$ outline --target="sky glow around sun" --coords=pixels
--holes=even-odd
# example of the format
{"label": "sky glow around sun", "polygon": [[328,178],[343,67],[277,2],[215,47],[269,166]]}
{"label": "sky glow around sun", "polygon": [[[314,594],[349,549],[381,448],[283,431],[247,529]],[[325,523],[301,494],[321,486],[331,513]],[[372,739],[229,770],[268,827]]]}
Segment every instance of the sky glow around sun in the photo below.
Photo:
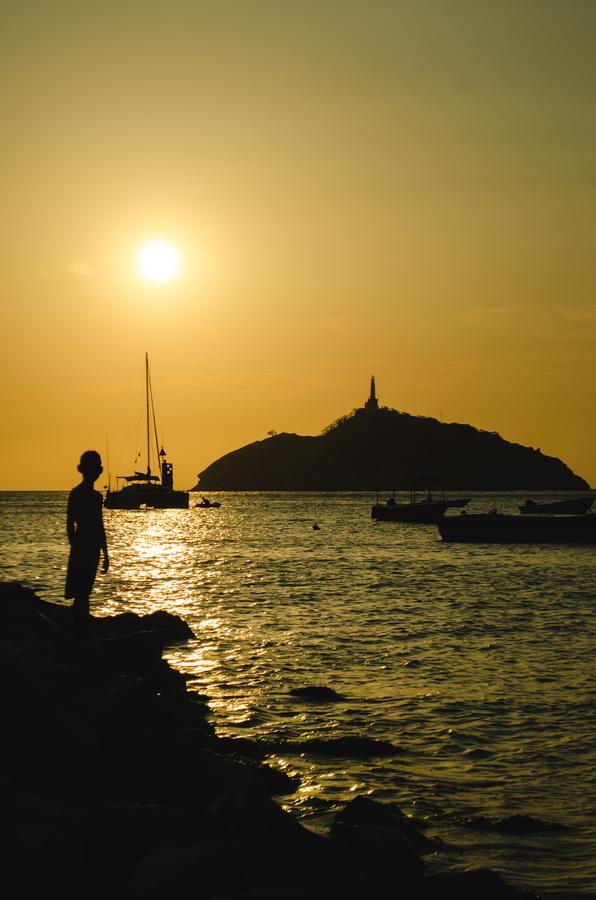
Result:
{"label": "sky glow around sun", "polygon": [[139,270],[144,278],[156,283],[170,281],[178,274],[180,267],[180,257],[176,248],[166,241],[159,239],[153,239],[143,245],[139,251],[137,259]]}
{"label": "sky glow around sun", "polygon": [[[121,400],[146,350],[151,353],[158,385],[170,393],[166,409],[180,484],[196,484],[196,473],[226,453],[275,431],[311,435],[364,401],[371,374],[376,374],[380,403],[406,412],[471,425],[557,457],[596,486],[596,182],[593,171],[596,154],[596,3],[549,1],[524,0],[498,3],[482,0],[407,2],[193,3],[181,0],[143,5],[116,0],[74,4],[27,1],[1,4],[0,55],[9,102],[3,104],[0,186],[5,225],[2,239],[0,384],[4,387],[0,471],[3,490],[71,489],[74,463],[83,448],[126,437],[128,405]],[[86,329],[87,318],[105,327]]]}

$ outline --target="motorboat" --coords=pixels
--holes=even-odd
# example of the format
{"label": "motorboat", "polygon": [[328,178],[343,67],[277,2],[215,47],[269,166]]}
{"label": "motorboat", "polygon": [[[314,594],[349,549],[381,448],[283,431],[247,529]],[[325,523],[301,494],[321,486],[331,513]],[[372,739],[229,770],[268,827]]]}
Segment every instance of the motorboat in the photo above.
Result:
{"label": "motorboat", "polygon": [[[371,509],[371,518],[381,521],[397,521],[415,523],[434,523],[443,518],[447,510],[452,507],[463,508],[470,502],[471,497],[457,498],[446,498],[444,488],[441,479],[428,477],[421,479],[416,479],[412,484],[409,494],[409,502],[399,503],[395,498],[395,492],[384,502],[379,502],[378,491],[376,502]],[[433,497],[431,486],[440,485],[441,499]],[[422,484],[426,485],[424,498],[419,498],[418,493]]]}
{"label": "motorboat", "polygon": [[449,542],[484,543],[537,543],[560,544],[596,544],[596,514],[587,514],[572,516],[544,515],[528,516],[500,514],[495,511],[485,514],[466,514],[464,510],[459,516],[446,517],[436,523],[443,540]]}
{"label": "motorboat", "polygon": [[397,521],[415,523],[434,523],[443,517],[448,507],[443,501],[421,500],[399,503],[390,498],[384,503],[374,503],[371,512],[371,517],[379,521]]}

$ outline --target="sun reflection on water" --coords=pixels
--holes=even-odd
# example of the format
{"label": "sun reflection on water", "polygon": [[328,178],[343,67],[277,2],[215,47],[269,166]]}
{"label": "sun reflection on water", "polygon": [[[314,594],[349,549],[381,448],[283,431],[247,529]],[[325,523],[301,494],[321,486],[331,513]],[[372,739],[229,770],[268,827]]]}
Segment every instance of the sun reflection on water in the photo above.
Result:
{"label": "sun reflection on water", "polygon": [[[463,830],[449,817],[483,814],[498,817],[522,811],[574,827],[567,849],[560,843],[559,874],[581,858],[583,871],[571,873],[575,889],[585,889],[595,866],[586,858],[596,831],[590,804],[594,755],[590,709],[594,698],[593,657],[595,561],[592,548],[527,548],[445,547],[432,528],[381,527],[370,521],[368,498],[351,495],[309,496],[227,494],[220,510],[105,511],[112,566],[107,577],[98,577],[92,600],[97,615],[166,609],[187,619],[197,639],[167,649],[165,658],[188,677],[189,690],[208,696],[212,719],[221,735],[250,737],[280,748],[269,759],[274,766],[301,777],[301,790],[283,801],[308,822],[322,821],[356,792],[395,802],[431,819],[441,816],[440,835],[467,848],[469,865],[488,864],[539,889],[549,884],[550,836],[544,837],[541,855],[521,859],[518,851]],[[67,551],[64,538],[65,495],[49,502],[47,516],[37,496],[21,517],[22,497],[13,505],[2,534],[7,576],[28,580],[48,599],[62,600]],[[397,758],[369,759],[333,758],[286,750],[289,743],[314,738],[327,740],[350,734],[393,743],[401,749]],[[326,684],[343,697],[332,704],[313,704],[290,696],[291,688]],[[513,509],[518,499],[507,496],[498,506]],[[314,517],[323,527],[312,532]]]}

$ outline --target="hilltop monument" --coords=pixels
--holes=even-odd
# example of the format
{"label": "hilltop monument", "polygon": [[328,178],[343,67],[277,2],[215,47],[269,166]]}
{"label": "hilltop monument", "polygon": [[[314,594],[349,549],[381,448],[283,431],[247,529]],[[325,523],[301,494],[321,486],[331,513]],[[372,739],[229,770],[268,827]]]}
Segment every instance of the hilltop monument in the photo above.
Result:
{"label": "hilltop monument", "polygon": [[376,392],[375,375],[371,376],[370,389],[370,395],[364,406],[366,410],[371,412],[379,410],[379,404],[378,399],[376,396]]}

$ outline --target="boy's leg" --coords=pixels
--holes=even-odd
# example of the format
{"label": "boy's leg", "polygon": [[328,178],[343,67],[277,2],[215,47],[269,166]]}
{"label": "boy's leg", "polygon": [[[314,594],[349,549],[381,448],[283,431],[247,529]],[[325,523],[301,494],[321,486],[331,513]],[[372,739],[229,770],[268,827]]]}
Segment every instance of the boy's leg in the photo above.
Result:
{"label": "boy's leg", "polygon": [[73,609],[78,615],[85,616],[89,615],[89,595],[84,595],[75,597],[73,603]]}
{"label": "boy's leg", "polygon": [[80,595],[74,598],[72,609],[75,626],[84,628],[89,622],[89,595]]}

